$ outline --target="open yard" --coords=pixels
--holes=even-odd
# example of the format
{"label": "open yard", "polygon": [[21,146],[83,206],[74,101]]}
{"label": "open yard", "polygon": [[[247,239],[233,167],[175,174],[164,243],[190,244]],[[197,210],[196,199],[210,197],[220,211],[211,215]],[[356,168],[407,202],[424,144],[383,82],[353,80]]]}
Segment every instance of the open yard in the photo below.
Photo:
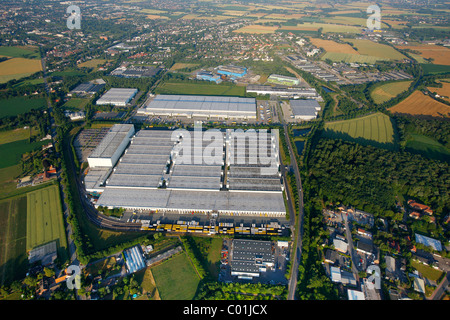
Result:
{"label": "open yard", "polygon": [[58,185],[51,185],[51,186],[27,193],[27,236],[26,247],[27,251],[39,246],[50,242],[56,240],[59,251],[58,253],[65,256],[61,258],[66,258],[67,243],[63,219],[59,189]]}
{"label": "open yard", "polygon": [[393,113],[407,114],[414,115],[425,115],[437,117],[448,117],[450,114],[450,106],[435,100],[429,96],[424,94],[420,91],[414,91],[411,95],[406,98],[396,105],[388,109]]}
{"label": "open yard", "polygon": [[159,293],[161,300],[192,300],[195,294],[200,281],[200,280],[186,254],[183,252],[174,256],[170,259],[156,266],[151,268]]}
{"label": "open yard", "polygon": [[14,280],[19,279],[24,277],[28,268],[28,261],[26,251],[26,235],[27,213],[27,196],[18,197],[0,201],[0,285],[7,284]]}
{"label": "open yard", "polygon": [[340,139],[359,143],[363,145],[371,145],[376,147],[380,147],[392,150],[395,149],[396,141],[393,124],[389,116],[381,113],[376,113],[367,116],[346,120],[329,122],[325,123],[323,135],[325,137],[336,139]]}
{"label": "open yard", "polygon": [[411,81],[402,81],[398,82],[394,82],[378,86],[371,92],[371,96],[375,103],[380,104],[389,100],[395,97],[408,89],[411,83]]}

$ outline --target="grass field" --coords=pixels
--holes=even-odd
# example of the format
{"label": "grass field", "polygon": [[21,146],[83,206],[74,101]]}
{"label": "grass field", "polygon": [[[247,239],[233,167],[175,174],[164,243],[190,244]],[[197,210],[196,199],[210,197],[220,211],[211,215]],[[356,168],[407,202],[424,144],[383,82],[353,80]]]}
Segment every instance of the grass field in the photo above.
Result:
{"label": "grass field", "polygon": [[30,133],[32,136],[37,134],[38,130],[35,128],[27,128],[29,129],[21,128],[17,128],[19,129],[15,129],[6,131],[0,131],[0,145],[3,144],[12,142],[26,139],[30,138]]}
{"label": "grass field", "polygon": [[197,66],[200,64],[187,63],[183,63],[177,62],[172,66],[170,70],[173,71],[179,70],[181,69],[193,67]]}
{"label": "grass field", "polygon": [[16,186],[17,184],[15,179],[19,176],[22,172],[21,166],[19,164],[15,165],[3,168],[0,168],[0,198],[3,198],[7,196],[12,192],[16,191],[17,190]]}
{"label": "grass field", "polygon": [[420,56],[426,59],[432,59],[433,64],[450,66],[450,49],[446,47],[434,45],[415,45],[413,46],[396,46],[400,49],[409,49],[418,52]]}
{"label": "grass field", "polygon": [[401,81],[399,82],[394,82],[378,86],[371,92],[371,96],[375,103],[380,104],[389,100],[395,97],[408,89],[412,81]]}
{"label": "grass field", "polygon": [[[59,250],[58,254],[66,255],[67,243],[64,225],[59,189],[58,185],[53,185],[45,188],[27,193],[27,234],[26,249],[30,250],[40,245],[56,240]],[[67,257],[63,255],[63,259]]]}
{"label": "grass field", "polygon": [[65,109],[71,109],[76,110],[74,109],[84,110],[85,106],[88,104],[90,99],[76,98],[72,98],[66,102],[62,107]]}
{"label": "grass field", "polygon": [[40,149],[40,147],[48,143],[48,141],[40,141],[29,143],[29,139],[23,139],[25,140],[20,140],[0,145],[0,154],[2,155],[0,158],[0,169],[18,164],[19,164],[21,158],[24,153],[32,151],[36,149]]}
{"label": "grass field", "polygon": [[0,201],[0,285],[7,284],[14,280],[24,278],[28,268],[28,261],[26,251],[26,234],[27,212],[27,197],[23,196]]}
{"label": "grass field", "polygon": [[29,76],[37,72],[42,71],[41,61],[35,59],[17,58],[13,58],[5,61],[0,62],[0,83],[4,83],[9,81],[13,79],[18,79]]}
{"label": "grass field", "polygon": [[330,40],[326,40],[318,38],[313,38],[309,38],[313,45],[319,48],[322,48],[327,52],[342,53],[359,55],[358,51],[357,51],[347,44],[343,44]]}
{"label": "grass field", "polygon": [[97,68],[102,65],[106,63],[109,60],[101,59],[94,59],[83,62],[77,65],[80,68],[84,67],[91,68]]}
{"label": "grass field", "polygon": [[439,160],[444,161],[450,161],[450,151],[443,145],[431,138],[423,135],[410,133],[409,135],[410,137],[406,143],[406,149],[411,152],[418,153],[430,158]]}
{"label": "grass field", "polygon": [[332,52],[327,52],[320,58],[323,60],[329,59],[336,62],[343,61],[341,62],[352,63],[361,63],[372,64],[384,59],[374,56],[355,54],[342,53]]}
{"label": "grass field", "polygon": [[195,294],[200,281],[199,278],[194,269],[186,254],[184,252],[174,256],[170,259],[156,266],[151,268],[160,296],[162,300],[192,300]]}
{"label": "grass field", "polygon": [[364,117],[347,120],[329,122],[325,123],[323,135],[325,137],[350,141],[357,142],[363,145],[371,145],[377,147],[381,147],[392,150],[396,148],[396,142],[393,124],[389,116],[381,113],[376,113]]}
{"label": "grass field", "polygon": [[14,58],[40,59],[39,47],[29,46],[0,46],[0,56],[4,56]]}
{"label": "grass field", "polygon": [[203,95],[218,95],[241,96],[245,96],[245,87],[238,86],[225,84],[219,85],[212,83],[198,83],[172,82],[164,82],[156,88],[155,92],[159,94],[180,94]]}
{"label": "grass field", "polygon": [[349,42],[353,44],[353,46],[357,48],[359,54],[363,55],[374,56],[380,58],[384,60],[399,60],[408,58],[402,54],[392,47],[387,45],[374,42],[370,40],[356,39],[350,39]]}
{"label": "grass field", "polygon": [[411,265],[417,270],[426,278],[436,282],[442,278],[443,273],[441,270],[437,270],[429,266],[423,264],[415,260],[411,260]]}
{"label": "grass field", "polygon": [[393,113],[407,114],[414,115],[425,115],[437,117],[441,117],[450,116],[450,106],[435,100],[429,96],[424,94],[420,91],[414,91],[411,95],[406,98],[396,105],[388,109]]}
{"label": "grass field", "polygon": [[23,97],[15,97],[13,98],[0,100],[0,118],[8,116],[16,116],[16,115],[28,112],[33,109],[38,109],[46,107],[47,104],[45,98],[33,98],[31,99]]}
{"label": "grass field", "polygon": [[428,63],[429,64],[421,64],[421,66],[423,70],[425,75],[434,74],[446,73],[450,72],[450,65],[440,65]]}

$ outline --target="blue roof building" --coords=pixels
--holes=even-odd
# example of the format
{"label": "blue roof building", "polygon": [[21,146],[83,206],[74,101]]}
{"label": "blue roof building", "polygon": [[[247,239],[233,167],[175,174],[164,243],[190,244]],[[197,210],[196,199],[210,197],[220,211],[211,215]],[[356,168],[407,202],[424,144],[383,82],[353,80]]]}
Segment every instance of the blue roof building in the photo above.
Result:
{"label": "blue roof building", "polygon": [[140,246],[134,246],[134,247],[124,250],[123,254],[125,258],[126,264],[128,271],[130,274],[138,271],[146,267],[146,264],[144,260],[142,250],[141,252]]}
{"label": "blue roof building", "polygon": [[221,77],[210,72],[202,71],[198,73],[197,72],[196,79],[199,80],[212,81],[217,83],[218,84],[222,82],[222,81]]}
{"label": "blue roof building", "polygon": [[230,65],[228,66],[219,66],[217,70],[217,73],[220,74],[225,75],[231,78],[232,79],[236,78],[240,78],[247,74],[247,68],[238,66]]}

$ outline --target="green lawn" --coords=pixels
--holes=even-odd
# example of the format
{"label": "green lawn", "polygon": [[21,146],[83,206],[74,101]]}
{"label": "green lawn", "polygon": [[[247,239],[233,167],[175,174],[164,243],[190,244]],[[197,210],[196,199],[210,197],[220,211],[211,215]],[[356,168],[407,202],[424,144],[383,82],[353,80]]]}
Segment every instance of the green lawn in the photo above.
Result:
{"label": "green lawn", "polygon": [[0,118],[8,116],[16,116],[16,115],[28,112],[33,109],[39,109],[43,108],[47,106],[46,100],[43,98],[33,98],[17,97],[12,98],[0,100]]}
{"label": "green lawn", "polygon": [[69,100],[61,107],[64,108],[66,110],[70,109],[75,110],[79,109],[80,110],[84,110],[85,106],[89,103],[89,99],[77,98],[73,98]]}
{"label": "green lawn", "polygon": [[28,251],[36,247],[50,242],[56,240],[59,249],[58,253],[62,255],[62,259],[67,258],[67,243],[63,218],[59,189],[58,185],[52,185],[52,186],[27,193],[27,236],[26,247]]}
{"label": "green lawn", "polygon": [[12,142],[0,145],[0,153],[3,157],[0,157],[0,169],[19,164],[21,157],[24,153],[32,151],[36,149],[40,149],[44,145],[49,143],[46,140],[42,141],[38,141],[30,143],[28,139],[21,140]]}
{"label": "green lawn", "polygon": [[22,196],[0,201],[0,285],[7,284],[14,280],[23,278],[27,272],[28,266],[28,261],[26,251],[26,236],[27,214],[27,196]]}
{"label": "green lawn", "polygon": [[413,260],[412,259],[411,265],[417,270],[426,278],[436,282],[439,281],[443,274],[443,272],[439,270],[437,270],[429,266],[427,266],[417,261]]}
{"label": "green lawn", "polygon": [[393,124],[389,116],[381,113],[376,113],[367,116],[346,120],[329,122],[325,123],[324,130],[322,135],[327,138],[339,139],[356,142],[365,145],[373,145],[371,146],[386,148],[392,150],[396,148],[396,141]]}
{"label": "green lawn", "polygon": [[39,50],[37,47],[33,47],[9,46],[0,46],[0,56],[17,57],[32,59],[40,59],[40,55]]}
{"label": "green lawn", "polygon": [[429,137],[423,135],[411,133],[406,145],[406,150],[411,152],[418,153],[431,158],[440,160],[449,161],[450,159],[450,151],[446,147],[435,140]]}
{"label": "green lawn", "polygon": [[225,84],[203,83],[174,82],[165,82],[156,88],[155,92],[159,94],[180,94],[203,95],[218,95],[235,96],[239,96],[244,97],[246,91],[244,86],[238,86]]}
{"label": "green lawn", "polygon": [[151,268],[160,296],[162,300],[192,300],[195,294],[200,281],[199,278],[194,269],[186,254],[184,252],[177,255],[159,265]]}

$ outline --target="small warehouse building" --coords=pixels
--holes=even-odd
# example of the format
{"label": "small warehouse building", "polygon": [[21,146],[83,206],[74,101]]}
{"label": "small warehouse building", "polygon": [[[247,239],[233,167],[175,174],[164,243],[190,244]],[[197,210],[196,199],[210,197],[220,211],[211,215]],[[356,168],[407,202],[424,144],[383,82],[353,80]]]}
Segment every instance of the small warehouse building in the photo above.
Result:
{"label": "small warehouse building", "polygon": [[138,89],[132,88],[112,88],[106,92],[101,98],[97,100],[96,105],[111,105],[115,106],[124,107],[134,98],[138,91]]}
{"label": "small warehouse building", "polygon": [[317,118],[318,113],[321,109],[321,107],[317,101],[317,100],[313,99],[310,99],[306,100],[290,100],[290,106],[294,119],[302,120],[306,121],[311,120]]}
{"label": "small warehouse building", "polygon": [[272,242],[270,241],[248,240],[236,239],[232,241],[230,260],[231,270],[231,275],[236,276],[240,279],[252,279],[260,276],[261,272],[266,272],[268,268],[273,268],[275,261]]}

